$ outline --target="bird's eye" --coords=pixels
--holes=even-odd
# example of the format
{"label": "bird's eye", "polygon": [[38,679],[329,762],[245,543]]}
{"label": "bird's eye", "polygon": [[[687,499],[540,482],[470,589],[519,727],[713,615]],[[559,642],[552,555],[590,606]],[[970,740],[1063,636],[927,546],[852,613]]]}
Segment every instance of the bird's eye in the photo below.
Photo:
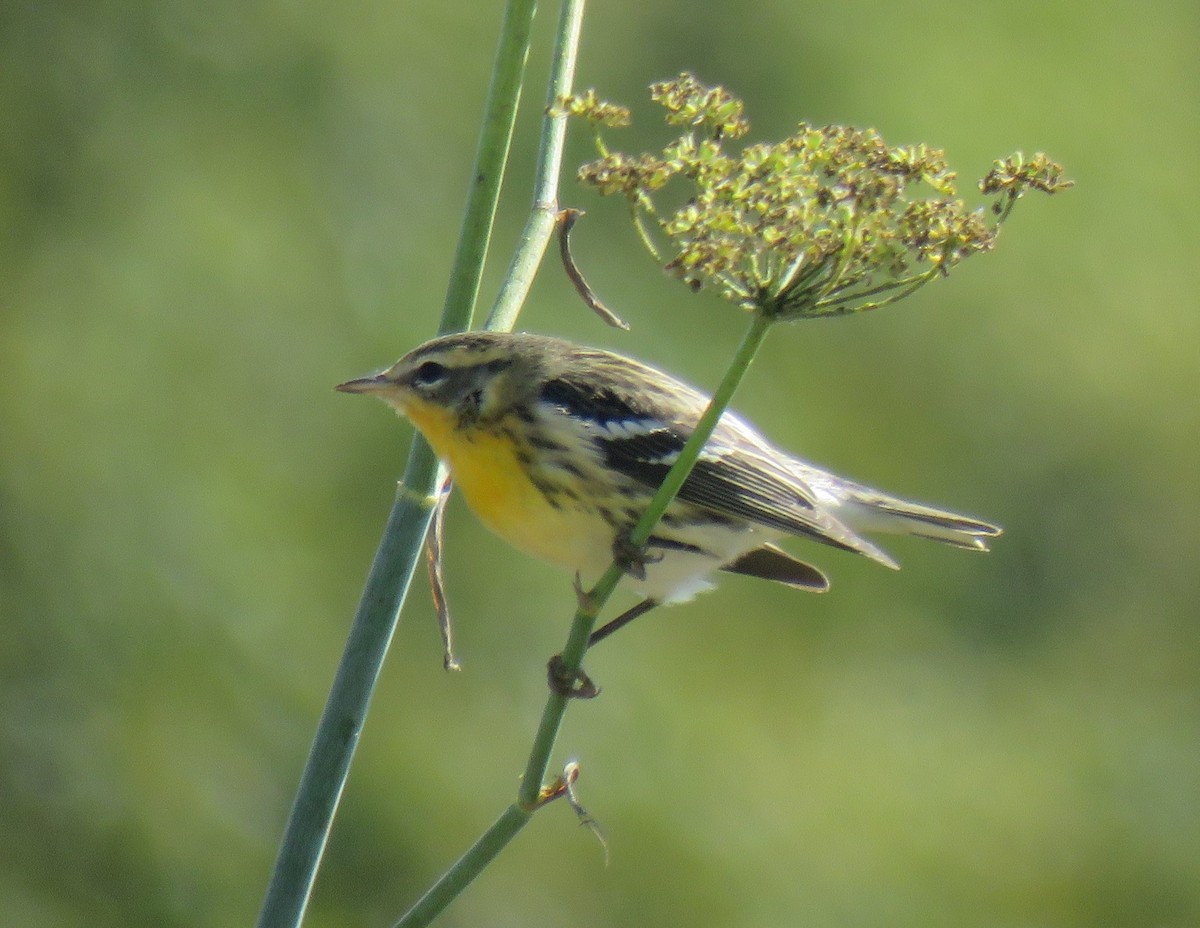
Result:
{"label": "bird's eye", "polygon": [[414,372],[412,378],[414,384],[422,386],[431,386],[446,377],[447,370],[444,365],[434,361],[426,361],[419,365]]}

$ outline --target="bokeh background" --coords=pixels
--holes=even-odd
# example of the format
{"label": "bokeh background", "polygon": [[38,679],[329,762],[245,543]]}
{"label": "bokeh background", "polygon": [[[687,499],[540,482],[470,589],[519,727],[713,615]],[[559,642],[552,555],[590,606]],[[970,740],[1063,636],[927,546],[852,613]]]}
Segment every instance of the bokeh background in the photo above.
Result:
{"label": "bokeh background", "polygon": [[[565,806],[548,809],[442,919],[442,925],[941,926],[1193,926],[1200,923],[1200,588],[1196,576],[1200,434],[1197,215],[1200,8],[1192,1],[1136,3],[599,2],[588,10],[578,83],[635,105],[636,128],[615,140],[634,151],[666,140],[644,86],[686,68],[745,97],[757,139],[781,138],[801,119],[877,126],[890,142],[942,145],[967,183],[1015,148],[1051,152],[1079,183],[1068,195],[1022,202],[995,251],[887,312],[775,332],[737,404],[777,442],[866,482],[997,520],[1007,532],[986,558],[905,539],[889,545],[906,567],[898,575],[836,551],[804,549],[834,577],[834,591],[817,598],[730,577],[716,593],[638,622],[588,659],[605,695],[571,710],[556,757],[582,761],[581,797],[609,835],[611,862]],[[460,216],[500,12],[498,3],[113,2],[0,4],[0,925],[226,926],[253,922],[296,782],[406,453],[410,430],[379,404],[333,393],[332,384],[383,365],[434,332]],[[389,657],[311,906],[309,926],[389,925],[511,799],[544,698],[543,661],[563,643],[572,597],[567,578],[502,546],[457,502],[449,513],[447,574],[465,671],[444,675],[427,589],[419,577]],[[548,262],[520,325],[624,350],[711,386],[744,325],[725,305],[668,281],[637,248],[618,203],[597,201],[567,180],[563,200],[591,212],[576,233],[577,254],[598,291],[634,325],[629,335],[602,327]],[[492,295],[524,215],[555,8],[545,4],[484,299]],[[569,162],[591,155],[579,132]]]}

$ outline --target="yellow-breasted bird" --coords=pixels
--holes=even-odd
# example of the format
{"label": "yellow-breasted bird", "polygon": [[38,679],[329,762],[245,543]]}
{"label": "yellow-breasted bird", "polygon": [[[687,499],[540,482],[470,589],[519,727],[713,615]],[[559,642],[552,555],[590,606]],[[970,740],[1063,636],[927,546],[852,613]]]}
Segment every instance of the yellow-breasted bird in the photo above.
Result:
{"label": "yellow-breasted bird", "polygon": [[[440,337],[422,344],[383,372],[338,385],[338,391],[378,395],[425,435],[479,519],[517,548],[584,576],[596,576],[609,565],[672,465],[708,403],[708,397],[664,372],[621,355],[541,335],[471,331]],[[778,450],[736,414],[726,412],[630,574],[644,601],[594,634],[593,643],[657,604],[681,601],[710,586],[709,575],[720,569],[821,592],[829,587],[824,573],[772,544],[784,536],[800,536],[858,553],[894,569],[898,563],[859,533],[899,533],[928,538],[965,549],[984,551],[1001,529],[985,522],[900,499],[834,475]]]}

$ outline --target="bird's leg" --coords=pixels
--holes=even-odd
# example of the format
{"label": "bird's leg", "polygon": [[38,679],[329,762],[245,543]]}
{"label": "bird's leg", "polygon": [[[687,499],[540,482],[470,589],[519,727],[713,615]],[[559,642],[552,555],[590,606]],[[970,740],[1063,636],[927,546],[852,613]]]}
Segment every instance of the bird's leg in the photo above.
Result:
{"label": "bird's leg", "polygon": [[[600,694],[600,689],[582,669],[571,672],[565,668],[561,654],[555,654],[547,664],[548,684],[551,690],[567,698],[593,698]],[[660,604],[658,599],[646,598],[597,629],[588,637],[588,650],[615,632]],[[586,610],[594,608],[589,595],[583,588],[580,576],[576,574],[573,583],[579,607]],[[639,558],[641,563],[646,563],[644,555]]]}
{"label": "bird's leg", "polygon": [[[571,673],[564,667],[561,655],[554,655],[547,664],[548,685],[555,692],[567,698],[593,698],[600,694],[600,688],[581,670]],[[589,649],[635,619],[648,612],[659,604],[659,600],[647,598],[624,612],[592,633],[588,642]]]}
{"label": "bird's leg", "polygon": [[[581,668],[571,671],[566,668],[561,654],[555,654],[547,664],[548,687],[554,692],[566,698],[579,698],[590,699],[600,694],[600,689]],[[573,587],[576,595],[578,607],[581,611],[594,612],[595,605],[590,595],[583,587],[580,574],[577,572],[573,580]]]}
{"label": "bird's leg", "polygon": [[[619,532],[614,539],[612,549],[615,562],[630,576],[637,580],[646,580],[646,566],[663,560],[663,554],[649,554],[647,545],[635,546],[626,532]],[[592,633],[589,639],[589,648],[603,640],[622,627],[659,605],[659,599],[648,598],[629,609]],[[669,542],[657,539],[655,543],[669,546]]]}
{"label": "bird's leg", "polygon": [[648,612],[660,604],[658,600],[648,597],[608,622],[600,628],[593,632],[589,638],[589,648],[595,645],[634,620]]}

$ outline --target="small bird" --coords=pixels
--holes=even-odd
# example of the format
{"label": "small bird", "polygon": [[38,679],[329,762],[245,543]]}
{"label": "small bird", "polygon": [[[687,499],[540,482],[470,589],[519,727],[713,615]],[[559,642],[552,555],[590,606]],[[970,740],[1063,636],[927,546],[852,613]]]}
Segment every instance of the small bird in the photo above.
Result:
{"label": "small bird", "polygon": [[[610,565],[694,429],[710,398],[670,375],[622,355],[542,335],[492,332],[468,332],[439,337],[420,345],[383,372],[337,385],[338,391],[376,395],[393,407],[425,436],[477,516],[499,536],[521,550],[586,577],[598,575]],[[969,550],[983,551],[1001,529],[985,522],[900,499],[834,475],[777,449],[735,413],[726,412],[639,557],[628,563],[629,579],[645,600],[593,634],[591,644],[658,604],[680,602],[711,586],[709,575],[719,569],[819,592],[829,588],[824,573],[773,544],[784,536],[800,536],[871,558],[893,569],[899,564],[860,533],[898,533],[927,538]]]}

